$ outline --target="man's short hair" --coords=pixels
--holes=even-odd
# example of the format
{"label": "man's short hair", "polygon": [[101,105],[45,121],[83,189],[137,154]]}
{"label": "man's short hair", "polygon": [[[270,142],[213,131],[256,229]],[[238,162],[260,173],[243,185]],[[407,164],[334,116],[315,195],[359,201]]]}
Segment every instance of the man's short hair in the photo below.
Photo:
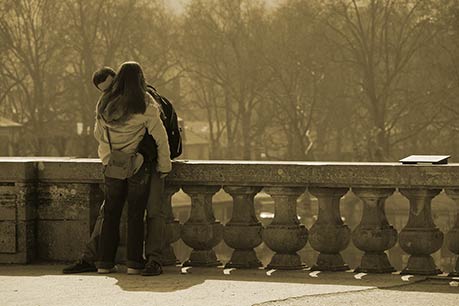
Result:
{"label": "man's short hair", "polygon": [[94,72],[92,79],[93,80],[93,84],[98,88],[99,84],[103,83],[107,78],[107,77],[111,76],[113,79],[116,75],[116,73],[112,68],[108,67],[104,67]]}

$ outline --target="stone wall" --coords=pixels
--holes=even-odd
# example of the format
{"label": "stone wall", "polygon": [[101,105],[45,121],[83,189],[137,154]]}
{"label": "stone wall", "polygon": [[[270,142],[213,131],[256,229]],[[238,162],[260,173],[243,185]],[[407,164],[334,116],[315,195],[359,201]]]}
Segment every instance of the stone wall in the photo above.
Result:
{"label": "stone wall", "polygon": [[[0,263],[25,263],[37,260],[50,260],[54,261],[71,260],[78,257],[89,235],[91,227],[90,218],[91,214],[96,215],[103,196],[100,186],[101,179],[99,162],[95,160],[85,160],[84,165],[76,160],[60,158],[35,159],[3,158],[0,162]],[[87,166],[92,167],[89,172]]]}
{"label": "stone wall", "polygon": [[[358,270],[363,272],[388,273],[394,270],[385,253],[398,242],[409,258],[403,273],[418,274],[438,274],[439,270],[432,255],[445,245],[456,255],[459,250],[459,164],[439,165],[403,165],[394,163],[264,162],[230,161],[177,161],[167,179],[165,198],[169,205],[167,243],[181,240],[192,249],[190,257],[184,264],[194,266],[215,266],[221,263],[213,248],[222,241],[234,250],[230,260],[225,264],[229,267],[256,268],[262,265],[254,250],[262,242],[275,253],[267,267],[278,269],[299,269],[305,266],[297,252],[307,244],[319,255],[313,269],[336,271],[349,269],[341,254],[351,243],[364,252]],[[102,199],[102,177],[100,160],[91,159],[50,158],[6,158],[0,160],[0,263],[25,263],[35,260],[63,261],[77,259],[90,233]],[[455,225],[443,233],[433,221],[431,209],[432,200],[443,190],[454,201],[458,214]],[[409,201],[408,220],[403,228],[395,228],[388,222],[385,212],[385,200],[397,190]],[[360,199],[363,209],[359,225],[351,230],[340,216],[341,199],[349,190]],[[306,191],[318,198],[318,218],[308,229],[297,217],[297,199]],[[232,218],[223,225],[215,218],[213,210],[213,196],[222,188],[233,198]],[[181,226],[174,218],[170,204],[172,195],[181,189],[191,197],[190,218]],[[258,221],[254,208],[254,196],[263,189],[274,201],[274,216],[270,224],[264,225]],[[173,251],[169,246],[164,251],[171,265],[176,262]],[[452,274],[458,275],[459,260]]]}
{"label": "stone wall", "polygon": [[35,199],[36,195],[35,180],[36,172],[33,164],[25,162],[11,162],[1,162],[0,181],[0,262],[28,262],[36,257],[36,203]]}

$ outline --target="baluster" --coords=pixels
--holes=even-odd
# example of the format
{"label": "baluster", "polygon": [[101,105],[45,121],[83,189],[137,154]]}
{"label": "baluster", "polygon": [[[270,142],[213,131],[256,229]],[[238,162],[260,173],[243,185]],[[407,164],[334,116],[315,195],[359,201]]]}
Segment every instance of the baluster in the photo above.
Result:
{"label": "baluster", "polygon": [[218,260],[213,249],[222,239],[223,233],[223,226],[215,219],[212,207],[212,196],[222,187],[218,186],[182,186],[183,191],[191,197],[191,210],[189,218],[182,227],[181,235],[184,243],[193,248],[189,260],[184,263],[184,266],[217,266],[221,264]]}
{"label": "baluster", "polygon": [[[456,217],[455,224],[452,229],[448,232],[446,237],[447,245],[448,249],[455,254],[459,255],[459,189],[448,189],[450,190],[445,190],[446,194],[455,201],[456,205]],[[459,277],[459,256],[456,260],[455,270],[448,274],[453,277]]]}
{"label": "baluster", "polygon": [[297,202],[297,198],[304,192],[305,188],[291,187],[269,187],[264,190],[273,197],[275,208],[275,214],[271,223],[263,230],[262,234],[263,240],[269,248],[276,252],[267,268],[272,269],[300,269],[305,266],[301,261],[301,257],[296,253],[305,246],[307,241],[308,232],[304,225],[299,222],[296,208]]}
{"label": "baluster", "polygon": [[443,241],[443,234],[436,226],[432,218],[431,209],[431,200],[442,190],[438,189],[400,189],[400,193],[409,199],[410,207],[409,218],[407,224],[402,230],[399,235],[399,243],[401,248],[410,255],[407,266],[402,272],[402,274],[434,275],[442,272],[435,265],[431,254],[437,251],[441,248]]}
{"label": "baluster", "polygon": [[255,215],[254,200],[255,195],[261,190],[261,187],[229,186],[225,186],[224,190],[232,196],[233,200],[233,206],[232,219],[224,226],[224,240],[227,245],[234,249],[231,259],[225,266],[227,268],[256,268],[262,266],[255,253],[254,248],[261,244],[262,240],[261,236],[262,226]]}
{"label": "baluster", "polygon": [[340,198],[349,190],[346,188],[313,187],[308,189],[310,193],[318,198],[319,206],[318,218],[310,230],[310,243],[312,248],[320,252],[316,265],[312,266],[312,270],[329,271],[341,271],[349,269],[348,265],[344,263],[343,259],[340,253],[348,246],[350,239],[350,229],[343,222],[340,215]]}
{"label": "baluster", "polygon": [[352,234],[352,241],[357,248],[365,252],[362,258],[360,266],[354,272],[386,273],[396,271],[390,263],[385,251],[391,248],[396,244],[397,238],[397,231],[388,223],[384,209],[385,201],[394,191],[394,189],[362,188],[353,188],[353,193],[363,201],[363,212],[361,221]]}
{"label": "baluster", "polygon": [[173,248],[171,244],[179,240],[180,236],[181,226],[179,222],[175,217],[172,210],[172,203],[171,199],[174,194],[179,191],[180,187],[171,185],[166,185],[163,196],[163,201],[165,201],[166,228],[166,237],[165,246],[162,252],[162,262],[164,266],[173,265],[179,263],[174,252]]}

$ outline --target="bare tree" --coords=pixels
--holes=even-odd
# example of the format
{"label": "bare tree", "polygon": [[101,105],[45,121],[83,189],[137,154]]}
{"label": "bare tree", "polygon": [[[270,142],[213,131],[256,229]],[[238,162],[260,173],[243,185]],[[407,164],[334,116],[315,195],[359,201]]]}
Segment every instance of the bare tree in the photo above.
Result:
{"label": "bare tree", "polygon": [[314,124],[318,121],[316,116],[324,98],[321,87],[325,77],[325,52],[320,49],[321,40],[319,36],[320,31],[318,27],[320,15],[317,3],[298,1],[289,1],[279,8],[272,17],[270,27],[270,34],[266,43],[267,47],[263,51],[265,55],[266,65],[270,69],[271,77],[270,85],[266,90],[264,95],[268,103],[273,103],[271,118],[271,124],[277,126],[281,132],[275,132],[271,128],[265,136],[273,138],[268,143],[284,144],[284,149],[278,147],[276,151],[283,152],[282,157],[288,159],[304,160],[312,157],[311,151],[314,144],[313,135]]}
{"label": "bare tree", "polygon": [[57,75],[59,72],[56,66],[57,59],[61,56],[62,46],[59,39],[60,34],[58,30],[61,24],[59,18],[62,14],[62,8],[59,1],[53,0],[41,0],[11,1],[3,1],[0,7],[0,39],[5,51],[2,55],[2,75],[13,82],[23,98],[22,103],[15,106],[23,115],[23,121],[26,125],[29,134],[33,140],[35,154],[46,154],[47,150],[46,141],[52,131],[48,130],[45,125],[55,120],[60,107],[55,99],[62,93]]}
{"label": "bare tree", "polygon": [[416,99],[408,99],[402,94],[407,83],[402,83],[409,75],[407,74],[414,57],[421,48],[431,41],[435,34],[429,16],[424,15],[427,1],[420,0],[414,1],[372,0],[364,2],[353,0],[343,0],[338,2],[334,1],[330,4],[330,14],[327,18],[326,22],[336,35],[334,39],[337,47],[343,50],[341,61],[351,66],[359,77],[358,85],[365,97],[364,107],[369,129],[367,148],[370,160],[385,160],[391,155],[391,146],[395,143],[403,141],[415,135],[427,127],[435,117],[435,114],[420,123],[413,129],[393,140],[391,139],[393,135],[399,134],[398,124],[416,107],[421,107]]}
{"label": "bare tree", "polygon": [[[260,92],[267,86],[267,79],[264,66],[259,53],[263,40],[265,28],[263,23],[265,11],[263,6],[258,2],[244,0],[204,1],[196,0],[191,2],[183,26],[182,57],[185,63],[187,73],[193,78],[200,78],[213,83],[220,88],[222,98],[218,101],[222,108],[224,115],[226,141],[227,145],[227,158],[238,158],[252,159],[253,140],[255,136],[252,128],[254,111],[260,100]],[[211,90],[216,90],[213,85]]]}

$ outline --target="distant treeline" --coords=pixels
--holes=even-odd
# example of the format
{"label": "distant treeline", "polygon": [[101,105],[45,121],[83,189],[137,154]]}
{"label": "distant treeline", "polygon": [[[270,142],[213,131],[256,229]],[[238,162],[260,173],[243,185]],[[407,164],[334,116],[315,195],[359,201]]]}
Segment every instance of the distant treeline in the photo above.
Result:
{"label": "distant treeline", "polygon": [[94,156],[96,151],[92,136],[95,105],[100,94],[91,83],[91,73],[103,66],[118,67],[123,61],[136,60],[144,67],[147,80],[172,100],[184,121],[206,121],[212,159],[327,160],[381,161],[398,159],[408,154],[459,153],[459,2],[454,0],[288,0],[267,8],[261,0],[191,0],[182,14],[178,15],[163,5],[163,1],[145,0],[1,0],[0,5],[0,115],[24,124],[16,146],[17,155],[67,155]]}

